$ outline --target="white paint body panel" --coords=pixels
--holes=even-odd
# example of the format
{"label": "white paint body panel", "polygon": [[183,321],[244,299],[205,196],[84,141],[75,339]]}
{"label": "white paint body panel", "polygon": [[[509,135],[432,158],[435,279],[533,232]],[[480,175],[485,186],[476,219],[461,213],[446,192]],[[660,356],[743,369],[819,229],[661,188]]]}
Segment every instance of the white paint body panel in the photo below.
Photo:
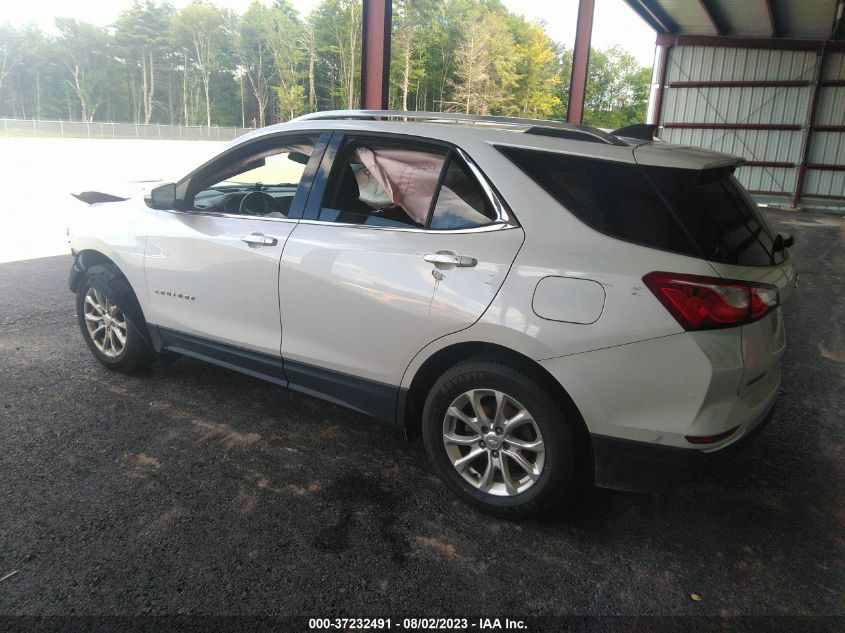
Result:
{"label": "white paint body panel", "polygon": [[[296,224],[292,222],[151,210],[146,246],[147,320],[157,325],[280,357],[281,333],[279,315],[278,268],[283,246]],[[241,241],[245,236],[258,233],[277,239],[276,245],[251,246]],[[189,295],[196,300],[189,300],[166,294],[156,294],[156,290]]]}
{"label": "white paint body panel", "polygon": [[[284,358],[396,386],[412,357],[434,339],[470,326],[482,315],[501,285],[524,237],[520,228],[473,233],[398,230],[303,222],[296,227],[285,249],[279,276],[283,330],[282,350]],[[443,280],[437,281],[432,274],[435,266],[423,260],[425,254],[448,250],[478,259],[477,266],[442,270]],[[286,302],[285,297],[297,298]]]}
{"label": "white paint body panel", "polygon": [[[484,342],[506,347],[537,362],[568,391],[592,433],[688,448],[684,435],[709,435],[741,424],[744,434],[775,399],[780,378],[779,362],[785,340],[780,312],[744,328],[692,333],[685,331],[643,284],[643,275],[658,270],[777,283],[784,299],[794,281],[793,264],[755,269],[714,265],[703,260],[627,243],[601,234],[576,219],[496,149],[497,143],[634,163],[632,148],[538,136],[474,126],[368,121],[290,123],[254,132],[234,144],[282,131],[357,130],[413,135],[458,144],[479,167],[517,217],[520,228],[477,232],[436,232],[202,216],[149,210],[138,200],[80,208],[73,223],[72,246],[77,250],[97,250],[113,260],[128,278],[150,323],[406,389],[423,363],[437,352],[458,343]],[[447,269],[439,282],[422,256],[444,249],[479,259],[477,267]],[[714,153],[683,151],[678,166],[698,168],[730,159]],[[253,231],[277,237],[277,246],[252,249],[238,240]],[[647,152],[654,162],[673,163],[672,147],[664,145]],[[192,294],[195,303],[149,293],[157,288]],[[761,372],[765,378],[748,385]]]}

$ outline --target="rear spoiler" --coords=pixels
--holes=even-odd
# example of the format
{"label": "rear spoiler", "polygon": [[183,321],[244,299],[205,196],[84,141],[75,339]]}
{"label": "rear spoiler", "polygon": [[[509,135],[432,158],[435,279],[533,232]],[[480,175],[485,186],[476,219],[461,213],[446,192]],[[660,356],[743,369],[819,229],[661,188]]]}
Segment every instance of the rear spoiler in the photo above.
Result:
{"label": "rear spoiler", "polygon": [[622,137],[649,141],[654,140],[658,128],[658,124],[646,124],[633,124],[622,127],[612,131],[611,134],[618,137]]}

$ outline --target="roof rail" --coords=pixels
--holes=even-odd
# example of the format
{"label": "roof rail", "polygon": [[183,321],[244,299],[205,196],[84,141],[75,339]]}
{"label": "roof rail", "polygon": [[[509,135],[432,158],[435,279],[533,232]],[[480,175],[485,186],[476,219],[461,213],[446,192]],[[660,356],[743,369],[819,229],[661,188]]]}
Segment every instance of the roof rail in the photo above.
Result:
{"label": "roof rail", "polygon": [[513,117],[462,114],[458,113],[390,110],[336,110],[310,113],[299,117],[292,121],[327,120],[368,120],[391,119],[472,123],[525,128],[526,133],[617,145],[628,145],[624,141],[602,130],[588,126],[559,121]]}

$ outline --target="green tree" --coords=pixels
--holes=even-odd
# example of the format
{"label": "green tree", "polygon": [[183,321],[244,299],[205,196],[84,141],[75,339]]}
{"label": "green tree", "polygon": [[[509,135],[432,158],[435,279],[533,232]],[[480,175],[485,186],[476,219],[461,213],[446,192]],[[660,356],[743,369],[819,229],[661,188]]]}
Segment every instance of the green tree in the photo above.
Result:
{"label": "green tree", "polygon": [[318,65],[318,72],[323,78],[323,84],[326,100],[331,107],[354,108],[359,99],[362,6],[360,0],[323,0],[309,16],[314,25],[317,51],[321,59]]}
{"label": "green tree", "polygon": [[292,119],[305,109],[305,92],[302,69],[304,60],[303,43],[308,46],[312,35],[304,31],[293,8],[284,0],[276,0],[271,11],[271,35],[269,41],[274,63],[277,80],[275,92],[278,103],[279,116],[285,119]]}
{"label": "green tree", "polygon": [[630,123],[645,122],[651,70],[640,65],[633,56],[617,46],[604,51],[591,49],[588,77],[585,99],[584,122],[597,127],[616,128]]}
{"label": "green tree", "polygon": [[273,18],[271,9],[254,0],[242,17],[233,16],[234,24],[230,25],[234,36],[233,41],[239,64],[238,73],[247,79],[256,103],[258,127],[264,127],[267,110],[272,93],[270,85],[276,75],[271,48],[271,40],[273,36]]}
{"label": "green tree", "polygon": [[69,18],[56,18],[56,26],[59,32],[58,47],[59,58],[68,71],[67,82],[78,100],[79,113],[83,121],[92,121],[103,102],[105,94],[110,84],[110,73],[113,69],[109,55],[109,36],[105,29]]}
{"label": "green tree", "polygon": [[211,90],[211,78],[218,66],[219,56],[223,49],[224,37],[224,17],[219,9],[200,0],[196,0],[176,15],[175,26],[177,40],[185,52],[185,60],[193,65],[198,73],[202,84],[206,117],[206,125],[210,126],[212,105]]}
{"label": "green tree", "polygon": [[[36,29],[0,26],[0,114],[7,116],[155,122],[165,119],[190,124],[254,124],[259,126],[317,109],[357,107],[360,97],[361,43],[361,0],[322,0],[303,20],[287,0],[255,1],[241,15],[215,7],[209,0],[197,0],[178,11],[162,0],[136,0],[109,30],[61,18],[58,36],[48,36]],[[571,67],[571,51],[549,38],[541,23],[532,23],[506,9],[500,0],[394,0],[390,105],[400,109],[435,110],[561,118],[566,115]],[[592,51],[584,121],[609,128],[644,120],[651,72],[620,48]]]}
{"label": "green tree", "polygon": [[516,49],[513,38],[505,22],[498,13],[489,13],[480,20],[471,20],[463,28],[459,47],[455,57],[455,69],[452,84],[454,89],[453,98],[460,110],[466,113],[488,114],[507,110],[512,99],[512,91],[517,81],[515,62]]}
{"label": "green tree", "polygon": [[520,116],[541,117],[549,117],[560,104],[560,100],[556,93],[560,83],[561,61],[555,50],[554,44],[548,37],[540,24],[529,26],[525,43],[516,46],[517,62],[517,75],[516,102]]}
{"label": "green tree", "polygon": [[118,52],[124,60],[133,82],[140,75],[140,106],[135,112],[143,111],[143,123],[152,122],[154,108],[159,105],[155,99],[157,85],[161,81],[157,73],[159,66],[164,64],[168,52],[172,47],[171,19],[174,9],[168,4],[157,5],[150,0],[135,0],[131,8],[121,13],[116,23],[114,37]]}

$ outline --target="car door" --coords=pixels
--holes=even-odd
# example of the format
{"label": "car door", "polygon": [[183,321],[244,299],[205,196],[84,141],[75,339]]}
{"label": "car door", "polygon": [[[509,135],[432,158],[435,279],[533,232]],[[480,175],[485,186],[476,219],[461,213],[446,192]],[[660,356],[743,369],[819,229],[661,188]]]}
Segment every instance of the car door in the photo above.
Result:
{"label": "car door", "polygon": [[[508,218],[500,199],[479,181],[480,173],[459,150],[437,145],[413,143],[384,136],[344,136],[336,133],[319,169],[303,220],[293,229],[281,258],[279,281],[282,295],[296,298],[281,305],[283,328],[282,349],[286,374],[292,387],[318,394],[381,418],[392,419],[400,378],[415,354],[434,339],[470,326],[482,315],[504,280],[523,239],[522,229]],[[486,216],[432,224],[432,210],[457,194],[445,186],[450,173],[463,173],[465,194],[483,206]],[[383,182],[372,182],[378,173]]]}
{"label": "car door", "polygon": [[[147,316],[168,348],[221,362],[284,383],[281,368],[278,269],[282,251],[301,214],[314,175],[329,136],[299,134],[259,139],[229,151],[191,176],[182,210],[155,212],[145,250],[145,271],[150,308]],[[270,185],[265,181],[286,178]],[[247,192],[253,197],[245,201]]]}

